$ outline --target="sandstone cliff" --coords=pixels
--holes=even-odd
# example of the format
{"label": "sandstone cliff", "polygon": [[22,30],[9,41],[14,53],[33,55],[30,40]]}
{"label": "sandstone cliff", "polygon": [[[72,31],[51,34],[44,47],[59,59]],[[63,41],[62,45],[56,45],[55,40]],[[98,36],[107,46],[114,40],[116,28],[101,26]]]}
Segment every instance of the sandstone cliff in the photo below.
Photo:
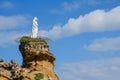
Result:
{"label": "sandstone cliff", "polygon": [[11,63],[6,63],[2,60],[0,60],[0,80],[59,80],[58,76],[55,74],[54,69],[54,65],[55,57],[49,50],[49,46],[46,40],[42,38],[33,39],[29,37],[22,37],[20,40],[20,42],[19,49],[22,55],[23,59],[23,65],[21,66],[19,66],[16,62],[12,60]]}

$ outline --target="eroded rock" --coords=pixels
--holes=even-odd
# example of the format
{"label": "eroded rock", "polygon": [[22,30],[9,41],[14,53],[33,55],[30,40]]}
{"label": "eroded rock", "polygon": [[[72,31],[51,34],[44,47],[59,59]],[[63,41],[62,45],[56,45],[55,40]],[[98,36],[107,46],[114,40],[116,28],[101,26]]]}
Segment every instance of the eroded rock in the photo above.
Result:
{"label": "eroded rock", "polygon": [[5,63],[1,58],[0,63],[0,80],[37,80],[39,78],[43,78],[39,80],[59,80],[58,76],[55,74],[54,69],[54,65],[55,57],[49,50],[49,45],[45,42],[26,42],[24,43],[20,43],[19,49],[22,55],[23,59],[23,64],[22,66],[18,65],[15,61],[11,60],[11,63]]}

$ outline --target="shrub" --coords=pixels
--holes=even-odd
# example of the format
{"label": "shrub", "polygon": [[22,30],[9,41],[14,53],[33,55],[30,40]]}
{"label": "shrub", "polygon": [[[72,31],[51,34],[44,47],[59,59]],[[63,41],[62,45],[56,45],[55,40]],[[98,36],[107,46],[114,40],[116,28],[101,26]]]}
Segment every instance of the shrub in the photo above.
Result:
{"label": "shrub", "polygon": [[24,36],[20,39],[20,43],[33,42],[40,42],[42,44],[47,44],[47,40],[43,38],[32,38],[28,36]]}
{"label": "shrub", "polygon": [[28,36],[24,36],[20,39],[20,43],[33,42],[37,42],[40,41],[36,38],[32,38]]}
{"label": "shrub", "polygon": [[35,78],[35,80],[40,80],[44,78],[44,75],[42,73],[38,73]]}

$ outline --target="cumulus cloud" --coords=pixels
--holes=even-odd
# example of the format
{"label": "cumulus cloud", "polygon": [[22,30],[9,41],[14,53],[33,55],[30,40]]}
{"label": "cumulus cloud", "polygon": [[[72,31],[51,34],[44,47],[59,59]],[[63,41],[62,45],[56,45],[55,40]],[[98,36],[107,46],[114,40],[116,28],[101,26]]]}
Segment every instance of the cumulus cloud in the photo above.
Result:
{"label": "cumulus cloud", "polygon": [[63,8],[67,11],[71,11],[75,10],[79,8],[79,3],[75,2],[71,3],[71,4],[67,2],[64,2],[62,5]]}
{"label": "cumulus cloud", "polygon": [[42,35],[46,35],[46,37],[50,37],[52,39],[57,39],[62,37],[66,37],[75,35],[85,32],[102,32],[107,31],[120,30],[120,14],[119,16],[120,10],[120,6],[119,6],[117,7],[116,7],[108,11],[100,10],[96,10],[84,15],[84,16],[81,15],[77,18],[70,18],[67,23],[62,26],[53,26],[53,29],[52,29],[48,31],[40,31],[41,36]]}
{"label": "cumulus cloud", "polygon": [[84,61],[76,63],[68,63],[61,65],[59,69],[58,68],[58,73],[61,79],[62,80],[119,80],[120,78],[119,73],[120,75],[120,58],[112,58],[110,59],[98,60],[88,61]]}
{"label": "cumulus cloud", "polygon": [[17,28],[20,27],[24,27],[24,26],[28,25],[29,21],[29,19],[28,21],[26,17],[21,15],[16,15],[18,16],[0,16],[0,30],[9,29]]}
{"label": "cumulus cloud", "polygon": [[0,39],[1,37],[0,42],[0,46],[4,46],[3,47],[7,45],[7,46],[11,44],[14,44],[16,39],[20,38],[20,36],[24,35],[19,32],[13,31],[11,32],[0,32]]}
{"label": "cumulus cloud", "polygon": [[[51,9],[51,11],[50,12],[54,14],[64,14],[70,12],[79,11],[77,10],[81,11],[79,10],[83,10],[87,7],[85,6],[90,7],[92,7],[104,5],[117,4],[119,3],[118,0],[110,0],[112,1],[107,0],[101,1],[103,0],[73,0],[75,1],[70,1],[64,2],[61,4],[59,8],[55,8]],[[59,6],[59,5],[58,4],[58,6]]]}
{"label": "cumulus cloud", "polygon": [[80,3],[75,1],[71,3],[65,2],[64,1],[61,5],[61,7],[62,8],[58,9],[55,8],[51,10],[51,13],[60,14],[62,14],[66,12],[69,12],[77,10],[80,8]]}
{"label": "cumulus cloud", "polygon": [[6,2],[2,2],[0,5],[1,8],[8,9],[12,9],[14,6],[14,4],[8,1],[4,1]]}
{"label": "cumulus cloud", "polygon": [[16,39],[20,38],[23,34],[24,35],[28,34],[28,32],[25,32],[23,33],[24,30],[20,31],[22,30],[18,30],[16,29],[20,29],[29,25],[29,21],[28,17],[20,15],[16,15],[18,16],[0,16],[0,39],[1,37],[0,42],[0,46],[9,45],[10,44],[14,44]]}
{"label": "cumulus cloud", "polygon": [[88,50],[95,51],[120,51],[120,37],[115,37],[117,38],[103,38],[94,40],[91,44],[87,45],[84,45],[84,48]]}
{"label": "cumulus cloud", "polygon": [[[53,28],[52,29],[48,31],[42,30],[39,32],[39,35],[42,36],[47,37],[53,40],[65,37],[67,37],[79,34],[85,32],[102,32],[107,31],[120,30],[120,14],[119,16],[120,10],[120,6],[116,7],[108,11],[100,10],[96,10],[82,16],[81,14],[78,18],[70,18],[67,23],[62,26],[58,25],[53,26]],[[19,15],[17,16],[0,16],[0,30],[13,29],[20,27],[26,26],[29,22],[28,22],[29,20],[24,16]]]}
{"label": "cumulus cloud", "polygon": [[19,39],[23,36],[29,36],[30,35],[29,32],[25,31],[27,32],[20,31],[16,31],[14,30],[15,31],[5,32],[7,31],[0,32],[0,47],[5,47],[11,45],[12,45],[19,42]]}

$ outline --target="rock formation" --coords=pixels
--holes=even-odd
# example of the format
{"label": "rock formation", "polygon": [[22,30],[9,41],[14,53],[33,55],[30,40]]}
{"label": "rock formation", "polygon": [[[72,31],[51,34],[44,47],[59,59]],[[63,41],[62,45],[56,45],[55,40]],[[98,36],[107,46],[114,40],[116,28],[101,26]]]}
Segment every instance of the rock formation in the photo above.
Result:
{"label": "rock formation", "polygon": [[[49,46],[46,40],[42,38],[37,39],[36,37],[36,39],[32,39],[28,37],[25,37],[20,40],[20,42],[19,49],[22,55],[23,59],[23,65],[21,66],[19,66],[16,62],[12,60],[11,63],[6,63],[2,60],[0,60],[0,80],[59,80],[58,76],[55,74],[54,69],[54,65],[55,57],[49,50]],[[24,39],[25,38],[27,39]]]}
{"label": "rock formation", "polygon": [[0,62],[0,80],[10,80],[10,75],[12,67],[12,64],[10,63],[5,63],[4,60],[1,59]]}

